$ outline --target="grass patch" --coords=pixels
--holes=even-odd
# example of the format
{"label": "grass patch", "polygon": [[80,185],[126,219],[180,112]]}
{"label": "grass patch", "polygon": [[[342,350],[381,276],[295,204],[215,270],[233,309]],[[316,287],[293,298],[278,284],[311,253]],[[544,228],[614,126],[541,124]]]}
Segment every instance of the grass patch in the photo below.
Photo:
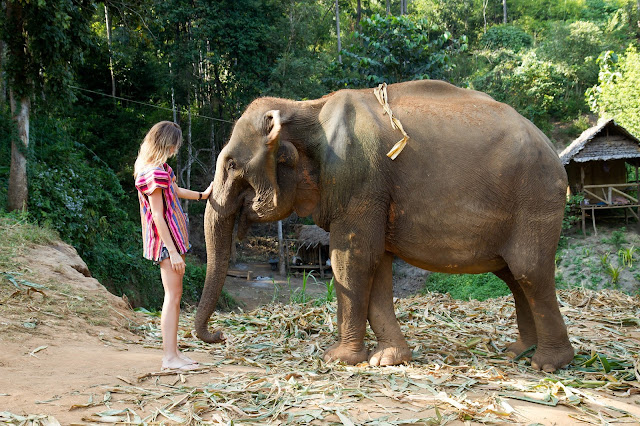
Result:
{"label": "grass patch", "polygon": [[431,273],[427,279],[422,293],[434,292],[446,294],[447,292],[453,299],[468,300],[473,299],[482,301],[483,300],[504,296],[510,294],[510,290],[504,282],[492,273],[480,274],[457,274]]}
{"label": "grass patch", "polygon": [[29,220],[27,214],[23,212],[18,212],[6,213],[0,209],[0,269],[5,270],[9,269],[15,265],[14,258],[20,254],[22,249],[30,244],[38,244],[47,245],[59,239],[58,233],[54,230],[48,227],[38,225]]}

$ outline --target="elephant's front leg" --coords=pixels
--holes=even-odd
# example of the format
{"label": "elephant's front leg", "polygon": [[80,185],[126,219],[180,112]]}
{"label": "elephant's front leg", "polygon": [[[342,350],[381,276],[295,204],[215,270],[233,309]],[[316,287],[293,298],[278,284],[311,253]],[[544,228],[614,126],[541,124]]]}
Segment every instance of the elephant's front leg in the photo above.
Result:
{"label": "elephant's front leg", "polygon": [[383,256],[377,267],[372,286],[369,303],[368,316],[369,323],[377,338],[377,345],[370,357],[369,362],[371,366],[382,366],[395,365],[410,361],[412,354],[401,331],[395,315],[393,300],[393,289],[392,270],[393,254],[387,252]]}
{"label": "elephant's front leg", "polygon": [[339,360],[348,364],[356,364],[368,360],[369,352],[364,344],[364,339],[368,314],[369,300],[373,278],[377,265],[384,252],[384,236],[380,229],[384,229],[383,224],[376,227],[377,231],[373,233],[372,221],[367,221],[357,218],[360,224],[331,223],[331,259],[338,304],[337,320],[338,330],[338,341],[326,350],[324,356],[325,361]]}

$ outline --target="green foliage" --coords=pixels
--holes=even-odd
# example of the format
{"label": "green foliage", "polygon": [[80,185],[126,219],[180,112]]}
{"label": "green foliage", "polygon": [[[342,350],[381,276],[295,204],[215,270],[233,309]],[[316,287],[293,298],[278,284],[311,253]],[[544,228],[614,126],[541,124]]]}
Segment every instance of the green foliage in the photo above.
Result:
{"label": "green foliage", "polygon": [[325,84],[326,77],[323,75],[328,59],[322,55],[303,55],[285,54],[277,60],[276,66],[271,73],[269,87],[265,94],[291,99],[300,100],[320,98],[326,94],[328,90]]}
{"label": "green foliage", "polygon": [[619,280],[620,274],[623,268],[620,266],[616,267],[612,264],[610,262],[605,270],[606,273],[610,276],[612,285],[613,284],[618,284]]}
{"label": "green foliage", "polygon": [[567,230],[571,229],[576,224],[580,221],[581,217],[579,215],[581,211],[580,206],[584,199],[584,194],[578,194],[576,195],[572,195],[567,201],[565,205],[565,213],[563,218],[562,229]]}
{"label": "green foliage", "polygon": [[6,45],[7,55],[3,62],[3,71],[6,75],[9,86],[18,96],[49,95],[46,100],[49,107],[64,105],[70,99],[74,99],[69,87],[73,74],[73,67],[82,62],[84,48],[90,44],[89,33],[89,23],[96,5],[93,1],[83,0],[72,1],[56,0],[47,1],[8,1],[3,7],[4,12],[0,21],[0,37]]}
{"label": "green foliage", "polygon": [[593,21],[599,21],[608,19],[617,12],[622,5],[622,2],[618,1],[596,0],[586,0],[584,9],[581,12],[581,17]]}
{"label": "green foliage", "polygon": [[331,303],[336,299],[335,284],[334,277],[332,277],[330,281],[325,283],[326,288],[326,292],[324,296],[316,299],[315,301],[316,305],[321,305],[327,303]]}
{"label": "green foliage", "polygon": [[625,249],[621,248],[618,252],[621,264],[630,268],[633,267],[634,254],[636,250],[634,246]]}
{"label": "green foliage", "polygon": [[291,304],[304,304],[310,300],[309,295],[306,294],[307,283],[309,278],[313,278],[317,283],[316,277],[312,275],[313,271],[308,271],[310,272],[303,271],[303,276],[302,287],[296,289],[292,289],[290,281],[290,277],[288,277],[288,282],[290,295],[289,302]]}
{"label": "green foliage", "polygon": [[409,80],[424,79],[442,79],[451,66],[450,55],[467,49],[467,40],[464,36],[457,40],[452,38],[451,34],[425,19],[418,19],[407,16],[384,16],[376,15],[371,18],[364,18],[361,22],[362,30],[353,32],[342,52],[343,64],[333,63],[337,77],[332,78],[337,87],[372,87],[383,82],[392,83]]}
{"label": "green foliage", "polygon": [[533,38],[528,34],[518,27],[507,25],[496,25],[488,29],[486,33],[481,36],[480,41],[483,46],[488,49],[510,49],[516,52],[518,52],[533,45]]}
{"label": "green foliage", "polygon": [[582,100],[571,96],[576,83],[576,74],[565,65],[539,59],[535,51],[529,51],[521,57],[516,56],[503,60],[489,72],[473,80],[472,85],[474,89],[485,91],[496,99],[512,106],[523,115],[531,120],[543,130],[549,130],[550,119],[554,116],[558,118],[580,110],[579,106],[574,103],[577,99]]}
{"label": "green foliage", "polygon": [[433,273],[427,278],[423,292],[431,292],[446,293],[450,294],[452,298],[464,300],[474,299],[481,300],[504,296],[510,294],[510,290],[506,284],[492,273],[467,275],[469,274],[453,274]]}
{"label": "green foliage", "polygon": [[608,243],[609,243],[614,246],[616,250],[620,250],[622,247],[622,245],[627,243],[626,236],[625,237],[626,229],[624,227],[620,229],[612,232],[611,235],[610,239],[606,240],[606,239],[602,241]]}
{"label": "green foliage", "polygon": [[[483,29],[484,22],[482,4],[481,0],[450,0],[446,1],[432,0],[415,0],[410,2],[410,13],[413,8],[416,16],[425,17],[432,22],[438,23],[445,30],[450,32],[454,38],[459,38],[464,35],[472,40],[476,39],[475,35]],[[488,2],[485,13],[488,24],[497,24],[502,22],[502,5],[497,2]]]}
{"label": "green foliage", "polygon": [[597,82],[598,72],[598,67],[596,60],[604,47],[605,43],[604,33],[597,24],[592,22],[578,21],[567,24],[563,23],[553,23],[549,35],[541,44],[538,51],[540,57],[555,63],[560,63],[572,70],[576,77],[576,95],[582,97],[582,93]]}
{"label": "green foliage", "polygon": [[602,116],[611,117],[615,119],[617,123],[623,126],[637,136],[640,135],[640,56],[635,47],[630,46],[623,55],[619,56],[611,51],[603,52],[598,59],[600,70],[597,85],[588,90],[586,94],[592,111]]}
{"label": "green foliage", "polygon": [[269,78],[269,85],[264,94],[298,100],[319,98],[325,95],[328,90],[325,84],[327,69],[327,64],[331,62],[333,58],[322,46],[333,46],[332,31],[334,23],[332,14],[326,13],[324,6],[320,1],[302,1],[288,2],[282,6],[287,9],[285,13],[289,18],[287,23],[281,26],[283,33],[287,40],[285,49],[276,60]]}

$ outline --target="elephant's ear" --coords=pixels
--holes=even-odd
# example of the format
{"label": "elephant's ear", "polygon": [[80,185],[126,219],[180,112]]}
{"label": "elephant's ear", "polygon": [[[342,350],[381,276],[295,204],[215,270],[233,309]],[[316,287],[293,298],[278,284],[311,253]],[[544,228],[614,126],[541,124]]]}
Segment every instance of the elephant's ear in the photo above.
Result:
{"label": "elephant's ear", "polygon": [[270,110],[265,113],[264,118],[264,129],[267,136],[266,144],[271,152],[277,152],[279,147],[280,133],[281,129],[281,125],[280,110]]}

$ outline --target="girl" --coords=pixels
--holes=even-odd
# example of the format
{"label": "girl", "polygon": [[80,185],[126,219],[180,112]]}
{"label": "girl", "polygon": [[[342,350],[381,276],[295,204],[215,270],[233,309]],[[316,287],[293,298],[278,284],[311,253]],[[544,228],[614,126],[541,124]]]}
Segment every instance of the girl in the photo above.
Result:
{"label": "girl", "polygon": [[185,268],[184,254],[190,249],[188,237],[187,220],[178,199],[207,200],[212,190],[213,181],[204,192],[196,192],[179,187],[176,183],[176,176],[166,160],[176,155],[182,143],[182,131],[176,123],[163,121],[154,125],[146,135],[141,145],[134,169],[135,185],[138,190],[142,227],[144,257],[160,265],[161,275],[164,291],[164,300],[161,317],[161,328],[163,343],[163,352],[162,369],[170,369],[191,370],[199,367],[198,363],[178,351],[177,340],[178,323]]}

